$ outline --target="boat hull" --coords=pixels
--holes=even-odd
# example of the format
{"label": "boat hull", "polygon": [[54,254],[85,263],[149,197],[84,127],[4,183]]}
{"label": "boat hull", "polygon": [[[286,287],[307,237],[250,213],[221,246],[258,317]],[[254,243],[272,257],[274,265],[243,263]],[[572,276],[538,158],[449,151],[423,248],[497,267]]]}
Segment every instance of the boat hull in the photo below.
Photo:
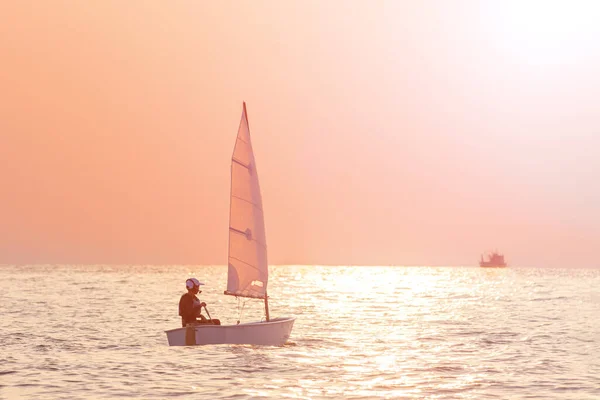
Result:
{"label": "boat hull", "polygon": [[166,331],[169,346],[203,345],[216,344],[241,344],[275,346],[283,346],[290,336],[295,321],[295,317],[282,317],[268,321],[254,322],[235,325],[194,325]]}
{"label": "boat hull", "polygon": [[505,268],[508,266],[505,264],[494,264],[488,263],[482,262],[484,263],[480,263],[480,267],[485,268]]}

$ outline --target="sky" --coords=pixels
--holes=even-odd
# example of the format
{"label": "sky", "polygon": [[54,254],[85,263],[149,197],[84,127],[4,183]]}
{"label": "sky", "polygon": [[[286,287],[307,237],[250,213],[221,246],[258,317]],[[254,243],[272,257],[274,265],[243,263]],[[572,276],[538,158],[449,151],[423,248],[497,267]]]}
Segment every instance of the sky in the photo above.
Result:
{"label": "sky", "polygon": [[54,0],[43,2],[0,2],[0,263],[226,264],[228,230],[230,161],[244,100],[246,104],[263,198],[270,264],[394,265],[476,265],[481,253],[494,248],[504,252],[510,265],[544,267],[600,267],[597,250],[600,239],[600,29],[600,4],[594,1],[340,1],[118,1],[87,2]]}

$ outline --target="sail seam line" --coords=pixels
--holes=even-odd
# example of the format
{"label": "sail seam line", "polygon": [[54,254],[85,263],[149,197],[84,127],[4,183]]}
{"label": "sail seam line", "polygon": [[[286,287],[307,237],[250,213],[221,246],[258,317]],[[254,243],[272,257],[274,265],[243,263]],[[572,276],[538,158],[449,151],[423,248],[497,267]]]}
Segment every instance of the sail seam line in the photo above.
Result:
{"label": "sail seam line", "polygon": [[232,161],[249,170],[250,170],[250,166],[245,164],[238,160],[234,158],[232,158]]}
{"label": "sail seam line", "polygon": [[238,140],[239,140],[246,144],[249,144],[249,142],[245,141],[245,140],[238,136],[237,139]]}
{"label": "sail seam line", "polygon": [[[237,233],[241,235],[246,236],[246,233],[235,228],[231,227],[229,227],[230,231]],[[261,242],[255,239],[249,239],[254,242],[255,242],[263,247],[263,249],[267,250],[267,246]]]}
{"label": "sail seam line", "polygon": [[252,202],[248,200],[238,196],[232,194],[231,197],[241,200],[248,203],[252,205],[258,209],[262,212],[262,207],[259,207],[258,204]]}
{"label": "sail seam line", "polygon": [[246,235],[246,233],[245,232],[232,227],[230,227],[230,230],[237,233],[244,235]]}
{"label": "sail seam line", "polygon": [[240,262],[248,266],[257,270],[258,271],[260,271],[261,270],[257,267],[247,263],[247,262],[244,261],[232,256],[230,256],[230,258]]}

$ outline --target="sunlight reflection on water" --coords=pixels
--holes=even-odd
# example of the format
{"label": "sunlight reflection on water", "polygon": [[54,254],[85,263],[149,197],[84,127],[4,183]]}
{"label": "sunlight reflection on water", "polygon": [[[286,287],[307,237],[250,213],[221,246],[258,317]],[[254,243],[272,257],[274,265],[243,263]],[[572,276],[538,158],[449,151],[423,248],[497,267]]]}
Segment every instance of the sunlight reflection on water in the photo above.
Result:
{"label": "sunlight reflection on water", "polygon": [[[238,318],[237,299],[224,295],[226,267],[152,266],[4,266],[0,268],[0,299],[2,306],[0,333],[0,397],[53,399],[74,396],[79,398],[168,397],[195,394],[209,398],[269,397],[314,398],[507,398],[600,398],[600,333],[598,293],[600,270],[548,270],[526,269],[487,270],[472,268],[272,266],[269,284],[271,316],[298,316],[289,344],[281,348],[238,346],[168,347],[164,330],[179,326],[176,307],[186,278],[196,276],[207,283],[201,296],[207,303],[212,316],[233,324]],[[262,318],[263,304],[252,300],[245,305],[242,319],[248,321]]]}

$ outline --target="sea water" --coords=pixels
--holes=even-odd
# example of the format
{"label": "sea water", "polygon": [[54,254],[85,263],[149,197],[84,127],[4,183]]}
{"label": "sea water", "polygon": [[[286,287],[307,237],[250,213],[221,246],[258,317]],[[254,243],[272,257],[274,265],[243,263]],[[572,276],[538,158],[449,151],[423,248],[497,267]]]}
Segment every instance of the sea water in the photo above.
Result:
{"label": "sea water", "polygon": [[222,295],[226,285],[226,266],[83,266],[57,265],[22,266],[0,265],[0,399],[200,398],[215,399],[270,398],[320,399],[325,398],[492,399],[600,399],[600,270],[568,268],[556,269],[449,267],[368,267],[272,266],[269,280],[270,316],[297,316],[289,342],[282,347],[228,345],[169,348],[164,330],[181,327],[177,308],[187,277],[195,277],[206,283],[199,297],[206,302],[210,315],[226,324],[264,319],[263,302]]}

